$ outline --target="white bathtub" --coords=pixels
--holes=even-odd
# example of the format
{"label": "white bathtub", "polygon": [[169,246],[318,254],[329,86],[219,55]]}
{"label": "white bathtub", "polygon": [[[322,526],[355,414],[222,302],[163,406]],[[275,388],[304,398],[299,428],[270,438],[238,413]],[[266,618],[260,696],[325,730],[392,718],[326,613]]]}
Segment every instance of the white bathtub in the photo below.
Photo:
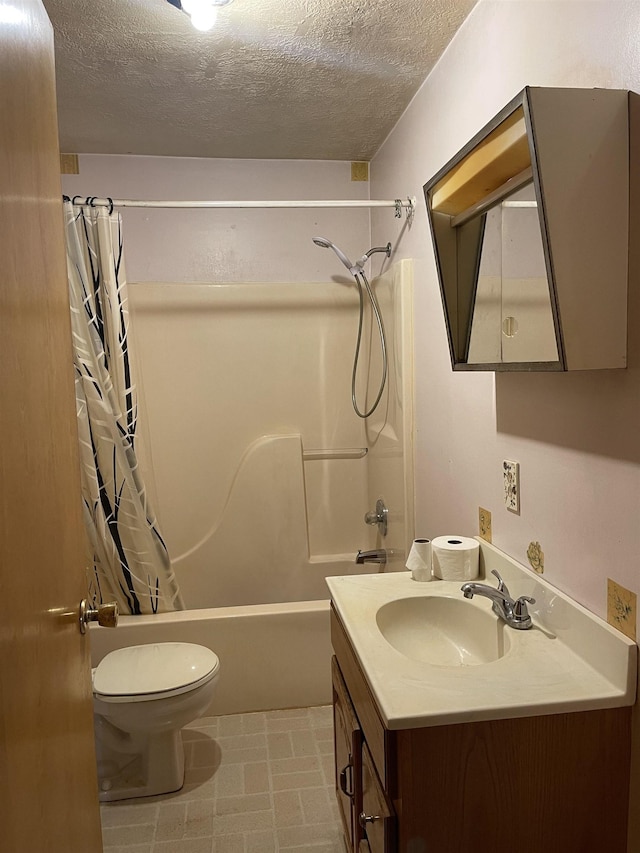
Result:
{"label": "white bathtub", "polygon": [[92,665],[96,666],[107,653],[115,649],[136,644],[173,641],[191,642],[203,645],[214,651],[220,659],[221,669],[217,692],[209,713],[216,715],[327,704],[331,701],[329,602],[325,600],[202,609],[149,616],[121,616],[116,630],[91,626]]}

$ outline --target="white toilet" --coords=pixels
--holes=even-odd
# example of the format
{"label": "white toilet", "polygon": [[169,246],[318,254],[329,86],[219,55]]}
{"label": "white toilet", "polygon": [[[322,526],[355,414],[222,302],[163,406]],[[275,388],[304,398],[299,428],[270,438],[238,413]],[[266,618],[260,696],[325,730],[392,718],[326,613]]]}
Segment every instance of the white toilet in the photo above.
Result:
{"label": "white toilet", "polygon": [[94,717],[100,801],[109,801],[167,793],[181,788],[184,781],[184,754],[180,729],[202,714],[210,705],[217,683],[220,665],[217,656],[207,648],[196,644],[171,642],[141,645],[116,650],[106,655],[93,672]]}

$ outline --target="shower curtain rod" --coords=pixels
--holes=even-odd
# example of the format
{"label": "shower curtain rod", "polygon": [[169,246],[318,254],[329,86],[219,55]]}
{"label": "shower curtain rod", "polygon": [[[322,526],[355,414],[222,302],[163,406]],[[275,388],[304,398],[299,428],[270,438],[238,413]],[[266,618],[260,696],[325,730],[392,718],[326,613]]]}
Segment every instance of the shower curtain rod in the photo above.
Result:
{"label": "shower curtain rod", "polygon": [[173,208],[203,208],[207,209],[226,208],[377,208],[395,208],[395,218],[401,218],[404,209],[408,219],[412,219],[415,208],[415,198],[387,200],[274,200],[246,201],[242,200],[230,201],[188,201],[160,200],[156,201],[75,196],[72,200],[74,204],[81,206],[104,207]]}

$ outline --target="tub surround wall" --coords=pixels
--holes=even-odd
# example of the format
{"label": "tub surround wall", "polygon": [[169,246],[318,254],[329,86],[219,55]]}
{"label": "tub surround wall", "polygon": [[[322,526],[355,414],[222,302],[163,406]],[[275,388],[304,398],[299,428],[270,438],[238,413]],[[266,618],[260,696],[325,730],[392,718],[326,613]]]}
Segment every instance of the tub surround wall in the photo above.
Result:
{"label": "tub surround wall", "polygon": [[132,320],[137,346],[137,362],[145,396],[149,454],[147,468],[155,477],[157,509],[185,601],[190,608],[284,601],[325,597],[323,568],[333,575],[348,571],[359,545],[357,530],[366,509],[367,459],[303,460],[303,452],[365,447],[363,424],[350,412],[349,389],[356,297],[348,283],[192,285],[146,283],[131,286]]}
{"label": "tub surround wall", "polygon": [[[413,514],[413,318],[412,306],[413,294],[413,269],[411,260],[404,260],[400,263],[394,263],[375,281],[375,291],[384,320],[388,361],[388,389],[375,412],[365,422],[366,443],[369,448],[368,463],[368,509],[374,509],[377,500],[382,497],[389,509],[387,534],[385,538],[373,527],[377,547],[386,549],[388,554],[387,570],[405,570],[404,566],[414,535]],[[373,401],[378,390],[382,367],[377,331],[374,327],[370,337],[371,364],[369,372],[369,402]]]}

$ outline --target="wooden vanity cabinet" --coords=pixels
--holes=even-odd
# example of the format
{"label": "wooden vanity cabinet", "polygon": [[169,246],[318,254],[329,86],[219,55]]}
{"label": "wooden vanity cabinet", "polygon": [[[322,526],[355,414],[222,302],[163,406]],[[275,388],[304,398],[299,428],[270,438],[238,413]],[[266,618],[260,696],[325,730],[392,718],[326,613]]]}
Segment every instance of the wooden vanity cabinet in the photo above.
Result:
{"label": "wooden vanity cabinet", "polygon": [[382,853],[393,848],[393,841],[395,826],[395,814],[389,803],[377,774],[374,761],[365,743],[362,743],[362,808],[359,814],[358,819],[363,838],[360,842],[360,853]]}
{"label": "wooden vanity cabinet", "polygon": [[[332,607],[331,620],[336,738],[336,786],[345,821],[345,835],[349,850],[359,853],[514,853],[626,853],[631,731],[631,708],[622,708],[399,730],[387,730],[339,617]],[[348,758],[344,745],[349,741],[354,780],[347,810],[338,777]]]}
{"label": "wooden vanity cabinet", "polygon": [[332,663],[335,758],[335,789],[348,849],[357,853],[381,853],[393,849],[391,845],[394,815],[387,800],[383,785],[379,780],[375,762],[363,738],[363,733],[335,656]]}
{"label": "wooden vanity cabinet", "polygon": [[334,740],[335,770],[335,789],[345,837],[351,850],[357,850],[362,835],[358,821],[358,817],[362,809],[362,732],[335,658],[332,661]]}

